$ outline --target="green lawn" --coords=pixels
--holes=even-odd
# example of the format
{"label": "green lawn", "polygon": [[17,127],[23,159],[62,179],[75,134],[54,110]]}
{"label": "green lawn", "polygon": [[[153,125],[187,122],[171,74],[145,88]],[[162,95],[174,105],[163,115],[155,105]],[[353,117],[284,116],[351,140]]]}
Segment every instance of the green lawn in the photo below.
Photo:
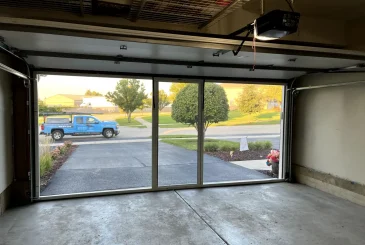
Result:
{"label": "green lawn", "polygon": [[[244,114],[237,110],[233,110],[235,111],[230,111],[228,117],[228,121],[220,122],[216,124],[210,126],[228,126],[251,125],[263,125],[280,124],[280,112],[272,111],[265,111],[257,114],[253,114],[249,115],[248,114]],[[159,115],[159,128],[182,128],[189,127],[187,124],[177,123],[171,118],[171,114],[164,113]],[[152,124],[152,116],[147,116],[142,118]]]}
{"label": "green lawn", "polygon": [[159,138],[162,139],[180,138],[196,138],[199,136],[195,135],[160,135]]}
{"label": "green lawn", "polygon": [[[183,148],[196,151],[197,149],[197,139],[162,139],[161,141],[165,143],[169,144]],[[233,142],[224,140],[210,139],[206,139],[205,138],[204,143],[216,143],[220,148],[222,145],[227,146],[234,148],[239,148],[240,143],[238,142]]]}
{"label": "green lawn", "polygon": [[250,125],[265,125],[280,124],[280,112],[272,111],[265,111],[260,113],[254,114],[245,114],[241,113],[238,111],[231,111],[229,115],[229,119],[228,121],[220,122],[216,124],[213,124],[213,126],[229,126]]}
{"label": "green lawn", "polygon": [[117,118],[116,121],[120,126],[135,127],[142,128],[146,128],[146,126],[145,126],[133,118],[131,119],[131,123],[130,121],[129,123],[127,118]]}

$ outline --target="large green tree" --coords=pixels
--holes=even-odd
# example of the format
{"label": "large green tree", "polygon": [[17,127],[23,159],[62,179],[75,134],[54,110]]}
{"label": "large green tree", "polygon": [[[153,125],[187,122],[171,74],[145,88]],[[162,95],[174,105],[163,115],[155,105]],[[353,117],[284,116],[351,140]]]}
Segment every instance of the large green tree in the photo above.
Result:
{"label": "large green tree", "polygon": [[123,79],[118,82],[114,92],[108,92],[105,97],[106,97],[108,101],[113,103],[116,105],[126,113],[128,117],[128,122],[131,122],[131,116],[134,111],[143,105],[145,99],[147,99],[147,94],[145,94],[145,88],[143,84],[139,80],[133,79]]}
{"label": "large green tree", "polygon": [[239,110],[244,113],[250,114],[257,113],[261,112],[264,106],[264,100],[262,94],[258,85],[248,84],[244,84],[246,85],[243,85],[242,91],[236,99],[236,103],[237,105]]}
{"label": "large green tree", "polygon": [[[222,121],[227,121],[228,119],[229,106],[226,94],[224,90],[220,85],[213,83],[206,83],[204,90],[204,133],[210,125]],[[198,84],[189,84],[184,87],[177,95],[172,105],[172,118],[177,122],[186,124],[194,126],[197,130],[198,106]]]}

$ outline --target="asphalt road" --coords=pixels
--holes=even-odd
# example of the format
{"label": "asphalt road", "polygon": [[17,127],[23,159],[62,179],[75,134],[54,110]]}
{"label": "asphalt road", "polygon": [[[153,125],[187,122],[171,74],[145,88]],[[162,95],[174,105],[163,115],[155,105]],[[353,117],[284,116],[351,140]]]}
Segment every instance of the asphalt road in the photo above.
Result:
{"label": "asphalt road", "polygon": [[[122,189],[130,188],[147,187],[151,186],[152,145],[151,142],[138,142],[130,143],[100,144],[93,144],[79,145],[77,149],[57,172],[41,195],[52,195],[96,191]],[[182,184],[191,184],[196,183],[197,176],[197,153],[195,152],[160,142],[159,149],[159,185],[164,186]],[[268,178],[268,176],[252,170],[227,162],[221,160],[217,158],[206,155],[204,157],[204,182],[233,181]]]}
{"label": "asphalt road", "polygon": [[[209,127],[205,133],[206,137],[219,136],[239,136],[262,135],[280,135],[280,125],[248,125],[244,126],[225,126]],[[149,126],[146,128],[120,127],[120,134],[112,139],[138,139],[147,138],[151,137],[152,133],[152,129],[148,123]],[[190,127],[188,128],[159,128],[159,135],[197,135],[195,128]],[[64,140],[65,139],[74,141],[94,139],[97,140],[106,140],[100,135],[95,136],[65,136]],[[41,135],[38,137],[46,137]]]}

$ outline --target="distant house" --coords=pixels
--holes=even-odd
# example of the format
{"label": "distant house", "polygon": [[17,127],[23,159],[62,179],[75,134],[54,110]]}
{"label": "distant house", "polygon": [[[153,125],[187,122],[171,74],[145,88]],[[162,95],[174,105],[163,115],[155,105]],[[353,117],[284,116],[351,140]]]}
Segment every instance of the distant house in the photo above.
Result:
{"label": "distant house", "polygon": [[83,95],[62,94],[61,94],[56,94],[58,95],[51,96],[47,98],[44,99],[44,104],[48,106],[61,107],[79,107],[82,103],[85,96]]}

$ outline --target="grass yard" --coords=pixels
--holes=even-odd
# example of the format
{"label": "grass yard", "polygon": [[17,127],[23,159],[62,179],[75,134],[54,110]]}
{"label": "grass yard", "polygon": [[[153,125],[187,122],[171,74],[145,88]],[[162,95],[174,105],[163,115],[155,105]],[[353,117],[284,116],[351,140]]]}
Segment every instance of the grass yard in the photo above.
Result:
{"label": "grass yard", "polygon": [[263,125],[280,124],[280,112],[272,111],[266,111],[256,114],[247,115],[243,114],[238,111],[231,111],[229,115],[229,120],[212,125],[215,126],[229,126],[250,125]]}
{"label": "grass yard", "polygon": [[[171,118],[171,114],[169,113],[160,113],[159,118],[159,127],[162,128],[184,128],[189,127],[188,125],[180,123],[176,123],[176,121],[175,121]],[[144,120],[148,122],[152,123],[152,115],[147,116],[143,117]]]}
{"label": "grass yard", "polygon": [[[197,151],[197,139],[171,139],[165,138],[167,139],[162,139],[161,142],[162,142],[176,146],[180,147],[185,149]],[[204,142],[205,144],[210,143],[214,143],[218,145],[218,147],[226,147],[234,149],[239,149],[240,142],[233,142],[224,140],[210,139],[205,139]]]}
{"label": "grass yard", "polygon": [[[230,111],[228,117],[230,118],[226,121],[211,125],[212,126],[229,126],[250,125],[265,125],[280,124],[280,112],[274,111],[266,111],[256,114],[246,115],[236,110]],[[181,123],[177,123],[171,118],[171,114],[167,113],[159,114],[159,128],[185,128],[190,126]],[[143,117],[143,119],[151,123],[152,123],[152,115]]]}
{"label": "grass yard", "polygon": [[169,139],[184,138],[196,138],[199,136],[195,135],[161,135],[160,134],[159,139]]}
{"label": "grass yard", "polygon": [[142,128],[146,128],[146,126],[145,126],[133,118],[132,117],[131,122],[128,122],[128,118],[119,118],[115,120],[120,126],[135,127]]}

